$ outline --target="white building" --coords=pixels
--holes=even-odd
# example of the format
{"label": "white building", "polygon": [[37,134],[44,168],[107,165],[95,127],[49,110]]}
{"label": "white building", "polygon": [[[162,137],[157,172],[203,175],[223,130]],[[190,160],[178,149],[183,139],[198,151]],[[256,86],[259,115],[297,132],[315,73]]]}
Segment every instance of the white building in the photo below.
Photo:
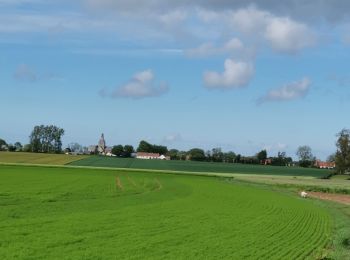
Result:
{"label": "white building", "polygon": [[166,160],[170,160],[170,157],[169,156],[161,155],[158,153],[151,153],[141,152],[137,152],[136,154],[136,158],[139,159],[151,159]]}

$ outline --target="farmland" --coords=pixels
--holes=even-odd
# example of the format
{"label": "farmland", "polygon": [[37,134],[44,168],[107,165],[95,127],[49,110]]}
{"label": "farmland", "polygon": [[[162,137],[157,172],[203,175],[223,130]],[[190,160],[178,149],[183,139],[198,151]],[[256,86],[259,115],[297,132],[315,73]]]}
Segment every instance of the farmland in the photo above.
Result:
{"label": "farmland", "polygon": [[330,213],[312,200],[304,200],[294,196],[230,181],[224,178],[139,172],[117,171],[111,170],[16,166],[0,166],[0,254],[1,259],[51,259],[126,259],[130,258],[157,259],[171,258],[176,259],[250,258],[261,259],[303,259],[308,257],[314,259],[324,253],[324,248],[330,243],[334,225]]}
{"label": "farmland", "polygon": [[176,171],[201,172],[229,173],[252,174],[267,175],[290,176],[322,177],[327,175],[332,171],[326,170],[310,169],[295,167],[284,167],[272,166],[250,165],[244,164],[222,163],[199,162],[191,161],[176,161],[154,160],[145,160],[129,158],[120,158],[97,156],[91,156],[84,159],[71,162],[70,165],[84,166],[107,167],[119,168],[142,169],[167,170]]}
{"label": "farmland", "polygon": [[30,153],[22,152],[18,153],[8,152],[0,152],[0,162],[7,163],[17,163],[40,164],[63,165],[79,159],[87,158],[87,156],[78,155],[76,156],[62,154],[58,154],[36,153]]}

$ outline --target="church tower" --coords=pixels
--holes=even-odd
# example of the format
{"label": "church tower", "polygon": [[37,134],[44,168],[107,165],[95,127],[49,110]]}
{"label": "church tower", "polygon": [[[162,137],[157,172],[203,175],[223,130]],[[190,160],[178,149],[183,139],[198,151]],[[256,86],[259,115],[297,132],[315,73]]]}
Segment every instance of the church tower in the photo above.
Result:
{"label": "church tower", "polygon": [[101,154],[105,154],[106,147],[106,143],[104,138],[104,134],[102,133],[101,137],[98,143],[98,152]]}

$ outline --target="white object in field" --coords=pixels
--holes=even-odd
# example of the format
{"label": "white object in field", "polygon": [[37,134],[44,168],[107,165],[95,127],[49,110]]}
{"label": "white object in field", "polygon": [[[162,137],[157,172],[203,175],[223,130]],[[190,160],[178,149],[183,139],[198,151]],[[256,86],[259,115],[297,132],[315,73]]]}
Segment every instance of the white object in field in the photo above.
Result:
{"label": "white object in field", "polygon": [[308,194],[304,191],[303,190],[300,194],[302,198],[306,198]]}

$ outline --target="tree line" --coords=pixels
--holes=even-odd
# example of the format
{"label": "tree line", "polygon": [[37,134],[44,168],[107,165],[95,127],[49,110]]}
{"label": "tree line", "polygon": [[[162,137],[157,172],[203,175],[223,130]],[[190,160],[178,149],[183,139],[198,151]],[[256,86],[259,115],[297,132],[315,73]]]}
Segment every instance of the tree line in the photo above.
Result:
{"label": "tree line", "polygon": [[0,151],[20,152],[51,153],[62,153],[62,137],[64,134],[64,129],[61,128],[54,125],[40,125],[34,127],[29,137],[29,143],[24,145],[19,142],[15,142],[14,144],[7,144],[5,140],[0,139]]}
{"label": "tree line", "polygon": [[[166,146],[151,144],[142,139],[136,149],[131,145],[114,145],[111,152],[118,157],[131,157],[135,151],[138,152],[157,153],[169,156],[171,160],[186,160],[231,163],[256,164],[266,164],[280,166],[284,166],[294,164],[292,158],[287,156],[285,152],[278,152],[277,156],[268,157],[266,150],[262,150],[252,156],[243,156],[232,151],[224,152],[220,147],[205,151],[200,148],[193,148],[187,151],[183,151],[175,149],[168,150]],[[34,127],[29,137],[29,143],[24,145],[19,142],[11,144],[0,138],[0,151],[5,151],[18,152],[22,151],[27,152],[58,153],[62,153],[62,137],[65,132],[63,129],[54,125],[39,125]],[[346,173],[350,173],[350,129],[342,129],[336,136],[336,150],[334,154],[330,155],[327,161],[336,163],[336,173],[342,174]],[[296,163],[302,167],[313,167],[315,163],[316,157],[314,156],[310,147],[306,145],[298,147],[296,154],[299,159]],[[70,143],[64,151],[71,152],[85,153],[86,149],[77,143]]]}

